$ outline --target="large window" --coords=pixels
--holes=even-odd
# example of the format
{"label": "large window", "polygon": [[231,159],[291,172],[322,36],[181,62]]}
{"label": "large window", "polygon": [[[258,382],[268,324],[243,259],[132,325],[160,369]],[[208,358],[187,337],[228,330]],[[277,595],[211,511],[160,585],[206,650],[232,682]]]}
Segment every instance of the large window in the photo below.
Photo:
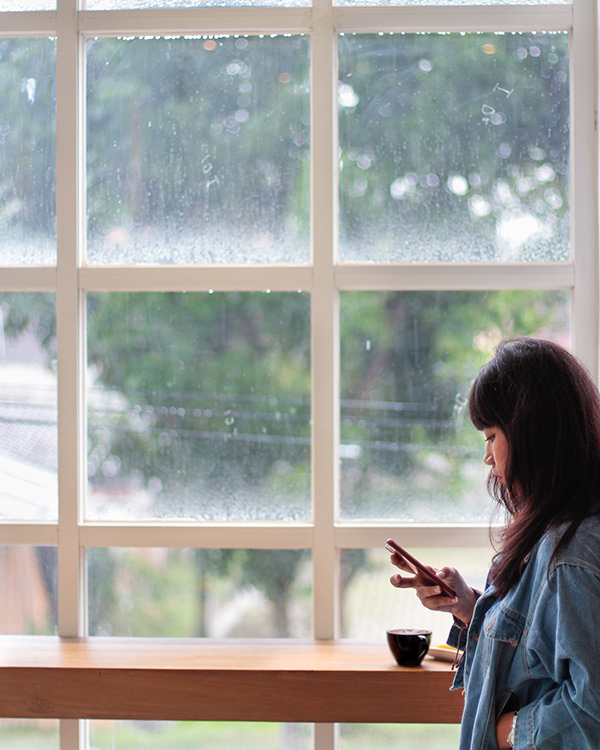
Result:
{"label": "large window", "polygon": [[[491,554],[487,525],[496,518],[486,493],[482,438],[470,427],[464,406],[472,378],[503,337],[522,334],[549,337],[571,347],[598,376],[598,313],[595,20],[593,0],[567,2],[408,2],[102,0],[0,0],[0,562],[7,584],[0,593],[0,632],[61,635],[384,639],[386,627],[426,625],[443,640],[448,616],[423,612],[411,593],[391,589],[384,539],[393,535],[434,564],[453,564],[482,584]],[[452,731],[418,727],[253,726],[85,724],[67,721],[30,726],[0,723],[0,744],[82,750],[87,747],[150,747],[158,735],[164,746],[195,748],[206,742],[326,750],[393,743],[398,747],[456,742]]]}

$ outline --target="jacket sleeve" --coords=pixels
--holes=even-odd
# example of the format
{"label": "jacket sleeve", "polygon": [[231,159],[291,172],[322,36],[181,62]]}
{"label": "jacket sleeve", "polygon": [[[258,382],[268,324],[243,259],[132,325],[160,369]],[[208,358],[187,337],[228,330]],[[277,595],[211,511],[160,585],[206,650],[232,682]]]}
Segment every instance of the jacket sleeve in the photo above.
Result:
{"label": "jacket sleeve", "polygon": [[[449,645],[464,651],[467,641],[468,626],[456,617],[453,617],[453,623],[446,642]],[[477,600],[482,596],[482,592],[472,587],[471,590],[475,595]]]}
{"label": "jacket sleeve", "polygon": [[467,640],[468,627],[463,623],[455,618],[454,623],[452,626],[447,639],[447,644],[452,647],[460,650],[464,650]]}
{"label": "jacket sleeve", "polygon": [[532,678],[546,675],[556,686],[539,699],[521,708],[517,718],[514,745],[515,750],[598,750],[600,734],[600,571],[584,563],[580,566],[571,563],[559,565],[552,574],[542,590],[531,622],[525,654],[526,666]]}

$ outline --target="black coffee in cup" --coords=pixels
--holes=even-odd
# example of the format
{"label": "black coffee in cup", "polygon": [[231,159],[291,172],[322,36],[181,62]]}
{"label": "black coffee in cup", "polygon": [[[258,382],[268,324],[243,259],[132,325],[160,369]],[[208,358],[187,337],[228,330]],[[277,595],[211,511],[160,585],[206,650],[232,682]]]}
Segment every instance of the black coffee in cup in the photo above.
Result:
{"label": "black coffee in cup", "polygon": [[420,665],[430,646],[432,632],[430,630],[418,629],[393,629],[387,631],[387,638],[389,647],[395,659],[400,666],[412,667]]}

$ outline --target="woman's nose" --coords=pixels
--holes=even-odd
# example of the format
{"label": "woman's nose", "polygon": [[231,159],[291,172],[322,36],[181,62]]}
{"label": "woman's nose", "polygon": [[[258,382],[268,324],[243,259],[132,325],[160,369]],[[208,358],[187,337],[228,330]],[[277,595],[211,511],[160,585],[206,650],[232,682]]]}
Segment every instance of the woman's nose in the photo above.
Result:
{"label": "woman's nose", "polygon": [[485,454],[483,459],[485,464],[492,465],[493,463],[493,456],[491,451],[487,448],[486,449]]}

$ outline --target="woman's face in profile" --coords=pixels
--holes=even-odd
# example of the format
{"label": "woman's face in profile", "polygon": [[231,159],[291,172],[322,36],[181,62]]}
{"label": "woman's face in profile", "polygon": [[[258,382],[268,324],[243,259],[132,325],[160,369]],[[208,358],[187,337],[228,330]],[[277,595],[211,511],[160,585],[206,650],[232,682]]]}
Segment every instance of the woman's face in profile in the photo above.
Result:
{"label": "woman's face in profile", "polygon": [[492,475],[496,477],[500,483],[506,484],[505,475],[508,456],[508,442],[504,433],[499,427],[492,427],[490,428],[484,428],[483,432],[485,437],[486,443],[484,458],[484,463],[490,466]]}

